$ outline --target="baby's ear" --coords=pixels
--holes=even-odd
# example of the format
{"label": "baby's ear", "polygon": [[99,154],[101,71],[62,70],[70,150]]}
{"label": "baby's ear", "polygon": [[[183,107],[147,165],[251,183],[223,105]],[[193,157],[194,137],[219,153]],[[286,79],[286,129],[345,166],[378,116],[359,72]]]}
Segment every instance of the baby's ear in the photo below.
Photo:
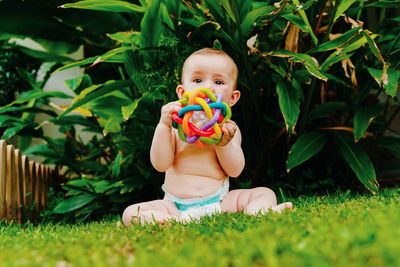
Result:
{"label": "baby's ear", "polygon": [[239,99],[241,94],[240,91],[236,90],[235,89],[232,93],[230,101],[230,104],[229,104],[231,108]]}
{"label": "baby's ear", "polygon": [[176,89],[176,92],[179,99],[183,99],[183,95],[185,91],[183,87],[183,85],[178,85]]}

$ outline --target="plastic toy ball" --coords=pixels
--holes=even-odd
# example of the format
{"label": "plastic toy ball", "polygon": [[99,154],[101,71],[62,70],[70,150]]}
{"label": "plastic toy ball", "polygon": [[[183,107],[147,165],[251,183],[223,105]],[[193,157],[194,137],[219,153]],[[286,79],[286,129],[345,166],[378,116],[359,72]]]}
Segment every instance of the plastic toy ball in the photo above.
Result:
{"label": "plastic toy ball", "polygon": [[220,142],[222,138],[222,132],[221,127],[227,120],[231,118],[231,108],[224,102],[222,102],[222,95],[218,93],[215,96],[208,88],[201,88],[191,92],[185,92],[182,99],[178,101],[185,106],[178,113],[176,112],[172,113],[173,127],[177,129],[180,139],[190,144],[195,144],[200,147],[204,146],[206,144],[216,144]]}

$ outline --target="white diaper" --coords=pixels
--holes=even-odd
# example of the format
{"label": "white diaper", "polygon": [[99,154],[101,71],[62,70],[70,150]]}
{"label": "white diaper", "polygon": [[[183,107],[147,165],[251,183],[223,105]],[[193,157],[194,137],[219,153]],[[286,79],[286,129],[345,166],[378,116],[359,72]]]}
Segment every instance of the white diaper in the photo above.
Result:
{"label": "white diaper", "polygon": [[222,186],[213,194],[209,196],[199,198],[195,198],[185,199],[178,198],[167,192],[164,185],[162,185],[162,189],[165,193],[164,200],[168,200],[174,203],[177,207],[180,212],[180,216],[183,220],[198,219],[206,215],[210,215],[221,212],[221,202],[224,196],[228,193],[229,189],[229,177],[224,182]]}

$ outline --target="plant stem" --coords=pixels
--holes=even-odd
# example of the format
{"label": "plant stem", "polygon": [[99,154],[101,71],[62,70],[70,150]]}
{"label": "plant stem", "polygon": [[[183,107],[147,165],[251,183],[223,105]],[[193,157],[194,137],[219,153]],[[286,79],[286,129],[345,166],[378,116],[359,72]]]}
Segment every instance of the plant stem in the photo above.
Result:
{"label": "plant stem", "polygon": [[355,19],[360,20],[360,18],[362,11],[364,7],[364,0],[361,0],[359,6],[359,10],[357,14],[357,18]]}
{"label": "plant stem", "polygon": [[333,27],[335,17],[340,1],[341,0],[336,0],[335,3],[335,5],[331,13],[330,20],[329,22],[327,31],[322,41],[322,43],[326,42],[329,38],[330,33]]}
{"label": "plant stem", "polygon": [[387,54],[387,55],[391,55],[390,54],[394,48],[397,42],[400,38],[400,34],[398,34],[395,40],[392,44]]}
{"label": "plant stem", "polygon": [[396,109],[391,116],[387,122],[386,127],[384,128],[389,128],[391,124],[396,117],[400,111],[400,107],[397,107]]}
{"label": "plant stem", "polygon": [[[396,111],[394,112],[386,123],[383,131],[379,133],[378,134],[375,140],[372,153],[374,153],[374,159],[376,162],[377,154],[375,153],[378,147],[379,142],[383,135],[385,131],[390,125],[397,115],[400,110],[400,107],[397,107]],[[383,115],[386,118],[388,110],[388,108],[391,98],[389,95],[385,104]]]}
{"label": "plant stem", "polygon": [[315,89],[316,83],[316,79],[317,78],[313,77],[310,89],[307,95],[307,98],[304,107],[303,114],[302,118],[300,122],[300,127],[299,134],[303,133],[306,125],[307,118],[309,111],[312,99],[313,93]]}

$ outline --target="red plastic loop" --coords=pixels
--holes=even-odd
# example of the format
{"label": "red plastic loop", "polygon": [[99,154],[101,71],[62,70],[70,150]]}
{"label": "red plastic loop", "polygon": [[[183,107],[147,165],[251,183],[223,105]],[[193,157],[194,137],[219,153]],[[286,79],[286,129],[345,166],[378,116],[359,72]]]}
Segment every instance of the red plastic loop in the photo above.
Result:
{"label": "red plastic loop", "polygon": [[[211,128],[205,131],[203,131],[199,129],[193,124],[190,122],[188,122],[188,126],[191,132],[194,134],[205,137],[209,137],[215,133],[215,129]],[[182,124],[183,119],[179,117],[177,112],[175,112],[171,114],[173,120],[177,123]]]}

